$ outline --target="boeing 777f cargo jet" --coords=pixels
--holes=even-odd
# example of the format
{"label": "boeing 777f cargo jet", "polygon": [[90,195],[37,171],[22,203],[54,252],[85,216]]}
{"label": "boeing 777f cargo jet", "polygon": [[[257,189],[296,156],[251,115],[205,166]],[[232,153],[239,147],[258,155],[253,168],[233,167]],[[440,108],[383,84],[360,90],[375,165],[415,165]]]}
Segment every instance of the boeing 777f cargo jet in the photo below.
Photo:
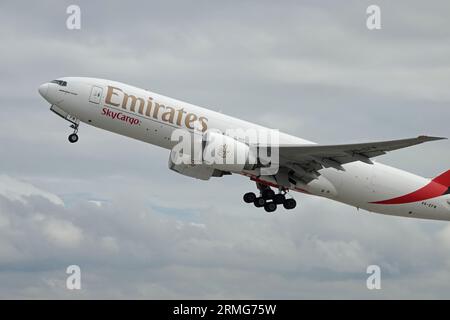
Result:
{"label": "boeing 777f cargo jet", "polygon": [[[322,145],[279,132],[276,144],[254,145],[247,139],[239,139],[227,134],[230,129],[236,129],[263,131],[268,129],[261,126],[125,84],[108,80],[78,77],[65,77],[40,85],[39,92],[51,105],[51,110],[71,123],[74,132],[68,137],[71,144],[78,141],[78,129],[81,122],[171,150],[169,168],[181,174],[204,180],[231,174],[242,174],[255,182],[259,193],[247,192],[243,198],[246,203],[252,203],[256,207],[262,207],[268,212],[274,212],[279,205],[288,210],[296,208],[296,202],[288,192],[296,191],[331,199],[373,212],[399,216],[441,220],[450,220],[450,170],[432,179],[425,178],[376,162],[372,158],[394,150],[444,138],[425,136],[398,140],[340,145]],[[217,163],[204,160],[187,162],[175,161],[174,150],[178,142],[172,139],[174,132],[182,129],[194,136],[205,135],[201,140],[201,153],[208,149],[221,150],[223,156],[239,152],[246,157],[240,167],[234,163]],[[264,147],[275,148],[263,158],[258,151]],[[273,155],[276,150],[277,158],[267,162],[267,155]],[[264,170],[276,164],[277,171]],[[224,139],[206,139],[215,135]]]}

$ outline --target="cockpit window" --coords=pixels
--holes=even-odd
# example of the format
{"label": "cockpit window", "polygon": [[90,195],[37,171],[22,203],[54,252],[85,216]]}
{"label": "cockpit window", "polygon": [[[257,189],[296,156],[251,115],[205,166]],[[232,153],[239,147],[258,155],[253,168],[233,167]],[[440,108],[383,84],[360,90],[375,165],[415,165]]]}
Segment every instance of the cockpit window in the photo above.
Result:
{"label": "cockpit window", "polygon": [[54,80],[49,83],[54,83],[59,85],[62,86],[67,86],[67,82],[66,81],[58,80]]}

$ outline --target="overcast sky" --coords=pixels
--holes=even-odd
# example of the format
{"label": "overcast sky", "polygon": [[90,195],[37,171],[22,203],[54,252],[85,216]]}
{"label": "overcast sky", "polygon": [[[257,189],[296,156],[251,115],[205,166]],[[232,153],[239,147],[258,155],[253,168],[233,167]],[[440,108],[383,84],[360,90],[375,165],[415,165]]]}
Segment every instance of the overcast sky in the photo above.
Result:
{"label": "overcast sky", "polygon": [[[41,83],[63,76],[92,76],[120,81],[294,134],[319,143],[343,143],[412,137],[426,134],[450,137],[450,26],[448,1],[308,1],[265,1],[90,1],[74,3],[81,7],[81,30],[66,29],[66,9],[73,1],[0,1],[0,162],[0,298],[440,298],[450,299],[450,224],[372,214],[329,200],[295,194],[299,206],[293,211],[268,214],[242,202],[242,194],[256,187],[244,177],[231,176],[204,182],[181,176],[167,169],[168,151],[85,125],[80,126],[80,141],[73,146],[66,141],[70,130],[67,123],[49,111],[49,106],[36,91]],[[377,160],[430,178],[450,169],[450,142],[441,140],[381,156]],[[66,268],[73,263],[82,267],[82,291],[70,291],[65,288]],[[366,27],[366,9],[371,3],[380,5],[382,30],[369,31]],[[366,289],[367,265],[380,265],[382,273],[382,290]]]}

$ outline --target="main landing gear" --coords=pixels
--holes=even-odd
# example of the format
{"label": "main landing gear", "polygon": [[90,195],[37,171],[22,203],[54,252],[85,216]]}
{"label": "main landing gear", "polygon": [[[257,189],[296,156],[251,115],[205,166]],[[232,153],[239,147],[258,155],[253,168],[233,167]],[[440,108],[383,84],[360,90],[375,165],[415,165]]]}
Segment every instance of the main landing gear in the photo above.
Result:
{"label": "main landing gear", "polygon": [[277,194],[269,187],[261,184],[257,184],[258,188],[260,191],[260,195],[258,198],[255,193],[251,192],[246,193],[243,197],[244,202],[249,203],[253,203],[257,207],[264,207],[266,212],[274,212],[277,208],[278,205],[283,205],[284,208],[288,210],[294,209],[296,207],[296,203],[295,199],[291,198],[286,198],[286,191],[282,190]]}

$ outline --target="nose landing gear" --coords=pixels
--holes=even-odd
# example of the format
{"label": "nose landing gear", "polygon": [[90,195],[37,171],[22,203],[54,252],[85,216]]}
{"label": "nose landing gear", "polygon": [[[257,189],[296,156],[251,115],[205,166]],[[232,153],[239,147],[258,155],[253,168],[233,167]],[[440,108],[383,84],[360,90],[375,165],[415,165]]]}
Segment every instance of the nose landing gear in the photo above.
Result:
{"label": "nose landing gear", "polygon": [[286,198],[286,190],[280,188],[280,191],[277,195],[270,187],[257,183],[257,186],[260,191],[260,195],[258,198],[255,193],[251,192],[246,193],[243,197],[244,202],[249,203],[253,203],[257,207],[264,207],[266,212],[274,212],[277,208],[278,205],[283,205],[284,208],[288,210],[294,209],[296,207],[296,203],[295,199],[291,198]]}
{"label": "nose landing gear", "polygon": [[73,133],[69,135],[68,139],[70,143],[74,143],[78,141],[78,134],[77,136],[80,120],[73,116],[68,113],[59,107],[55,105],[51,105],[50,110],[65,120],[71,123],[71,124],[70,128],[75,129]]}
{"label": "nose landing gear", "polygon": [[73,133],[69,135],[68,139],[70,143],[75,143],[77,142],[79,138],[77,134],[78,130],[78,124],[72,124],[70,127],[74,129],[74,131]]}

